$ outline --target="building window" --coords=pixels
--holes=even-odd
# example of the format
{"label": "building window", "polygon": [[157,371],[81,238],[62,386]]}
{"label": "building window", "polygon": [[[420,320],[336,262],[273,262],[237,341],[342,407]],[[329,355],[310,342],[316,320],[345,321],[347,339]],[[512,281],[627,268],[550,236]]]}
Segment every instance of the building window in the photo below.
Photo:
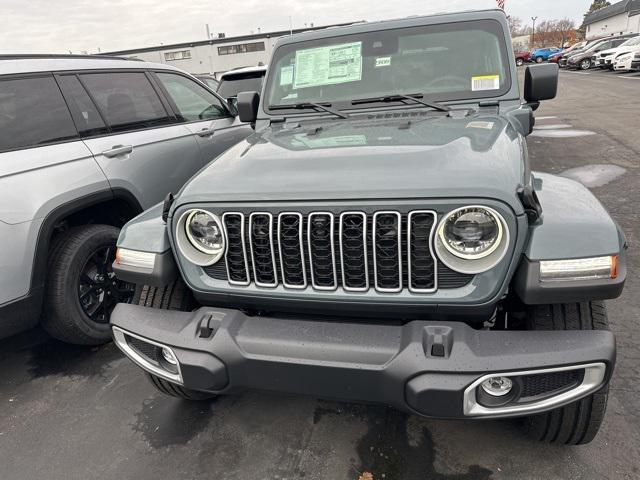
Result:
{"label": "building window", "polygon": [[218,47],[218,55],[227,55],[232,54],[252,52],[261,51],[265,51],[265,46],[264,42],[255,42],[251,43],[237,44]]}
{"label": "building window", "polygon": [[190,50],[181,50],[183,51],[167,52],[164,53],[165,61],[172,61],[186,59],[190,59],[191,57]]}

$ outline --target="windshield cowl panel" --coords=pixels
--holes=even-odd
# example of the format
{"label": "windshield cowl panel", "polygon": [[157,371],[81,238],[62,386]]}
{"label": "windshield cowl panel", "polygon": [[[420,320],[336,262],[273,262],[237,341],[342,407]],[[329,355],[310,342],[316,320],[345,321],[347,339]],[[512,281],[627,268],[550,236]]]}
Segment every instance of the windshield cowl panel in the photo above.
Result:
{"label": "windshield cowl panel", "polygon": [[[357,101],[363,99],[414,96],[432,104],[449,102],[472,101],[503,96],[512,89],[511,66],[502,23],[493,18],[467,21],[375,30],[282,44],[274,50],[262,101],[263,112],[274,115],[294,115],[304,113],[295,109],[295,104],[329,104],[338,111],[372,107],[372,103]],[[394,107],[408,102],[406,98],[385,102]],[[269,109],[270,105],[278,105],[277,111]],[[285,108],[291,104],[291,110]]]}

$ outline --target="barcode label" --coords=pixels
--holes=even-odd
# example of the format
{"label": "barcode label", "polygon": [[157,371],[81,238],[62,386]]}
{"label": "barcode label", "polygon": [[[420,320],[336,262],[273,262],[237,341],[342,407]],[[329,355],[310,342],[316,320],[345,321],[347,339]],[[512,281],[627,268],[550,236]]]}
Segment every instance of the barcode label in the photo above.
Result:
{"label": "barcode label", "polygon": [[472,77],[472,91],[495,90],[499,89],[500,79],[499,75],[490,75],[486,76],[482,76]]}

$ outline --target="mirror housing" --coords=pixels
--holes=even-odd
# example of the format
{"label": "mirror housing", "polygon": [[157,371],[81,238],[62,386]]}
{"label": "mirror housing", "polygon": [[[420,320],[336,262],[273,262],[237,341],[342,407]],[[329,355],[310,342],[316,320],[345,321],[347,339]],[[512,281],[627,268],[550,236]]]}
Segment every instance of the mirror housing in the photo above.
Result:
{"label": "mirror housing", "polygon": [[240,92],[237,96],[237,100],[236,107],[241,121],[244,122],[254,124],[257,118],[260,97],[257,92]]}
{"label": "mirror housing", "polygon": [[524,98],[527,103],[536,105],[541,101],[555,98],[557,91],[559,66],[554,63],[548,63],[527,67],[525,72],[524,89]]}

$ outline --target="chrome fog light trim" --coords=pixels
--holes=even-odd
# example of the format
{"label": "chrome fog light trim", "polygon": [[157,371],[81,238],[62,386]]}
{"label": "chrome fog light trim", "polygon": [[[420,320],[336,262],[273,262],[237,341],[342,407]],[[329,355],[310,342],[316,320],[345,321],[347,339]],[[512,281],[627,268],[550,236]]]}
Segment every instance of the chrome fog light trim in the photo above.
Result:
{"label": "chrome fog light trim", "polygon": [[[607,366],[601,362],[588,364],[535,370],[495,373],[490,373],[479,378],[466,388],[463,397],[463,412],[465,416],[474,417],[505,417],[534,414],[560,407],[586,396],[600,388],[604,380]],[[482,387],[483,383],[493,377],[508,377],[512,379],[520,376],[550,373],[571,370],[584,370],[584,375],[581,383],[573,388],[541,400],[518,404],[506,405],[494,407],[485,407],[477,402],[477,389]]]}
{"label": "chrome fog light trim", "polygon": [[[183,385],[183,380],[180,365],[175,354],[171,348],[167,346],[121,329],[113,325],[112,329],[114,341],[120,350],[137,365],[146,371],[177,384]],[[166,349],[176,362],[177,373],[173,373],[166,370],[159,364],[155,364],[151,362],[132,348],[126,338],[127,336],[135,338],[139,340],[155,346],[161,349],[163,356],[168,363],[171,363],[164,356],[164,350]]]}

